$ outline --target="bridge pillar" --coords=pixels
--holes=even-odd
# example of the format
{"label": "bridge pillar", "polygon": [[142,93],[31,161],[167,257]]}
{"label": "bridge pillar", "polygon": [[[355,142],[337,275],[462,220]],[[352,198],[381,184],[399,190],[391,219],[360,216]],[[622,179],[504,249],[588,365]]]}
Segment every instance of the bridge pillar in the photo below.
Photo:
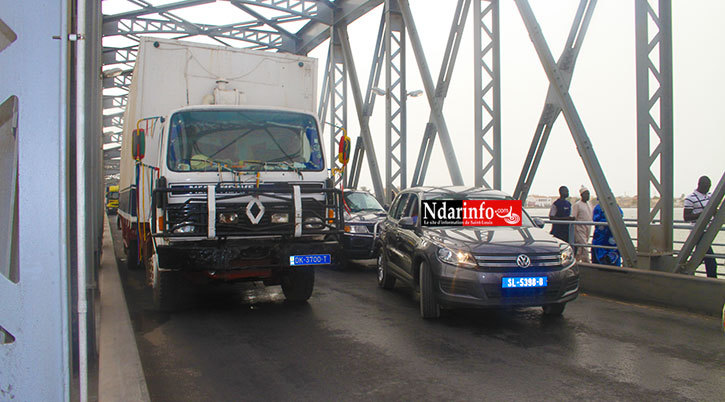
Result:
{"label": "bridge pillar", "polygon": [[[635,12],[637,131],[637,184],[638,192],[637,215],[637,244],[638,268],[674,271],[673,260],[673,119],[671,0],[635,0]],[[651,189],[659,196],[652,206]],[[654,221],[659,214],[659,222]]]}

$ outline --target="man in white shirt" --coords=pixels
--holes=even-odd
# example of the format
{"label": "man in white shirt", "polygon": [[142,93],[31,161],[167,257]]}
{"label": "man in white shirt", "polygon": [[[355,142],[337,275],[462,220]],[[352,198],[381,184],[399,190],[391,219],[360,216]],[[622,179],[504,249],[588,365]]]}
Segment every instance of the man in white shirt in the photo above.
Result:
{"label": "man in white shirt", "polygon": [[[685,221],[694,223],[699,217],[710,199],[711,195],[708,191],[709,191],[711,184],[710,179],[706,176],[701,176],[698,181],[698,186],[695,191],[686,197],[684,201],[684,207],[683,216]],[[707,277],[717,278],[717,263],[714,257],[705,257],[703,261],[706,267]],[[706,254],[713,254],[713,248],[710,246]]]}
{"label": "man in white shirt", "polygon": [[[593,212],[592,208],[588,202],[590,198],[590,192],[584,185],[579,189],[581,198],[572,206],[571,215],[576,221],[592,221],[593,217]],[[591,233],[591,225],[575,225],[574,230],[574,240],[575,244],[588,244]],[[587,248],[582,246],[575,246],[576,252],[576,261],[590,263],[590,255]]]}

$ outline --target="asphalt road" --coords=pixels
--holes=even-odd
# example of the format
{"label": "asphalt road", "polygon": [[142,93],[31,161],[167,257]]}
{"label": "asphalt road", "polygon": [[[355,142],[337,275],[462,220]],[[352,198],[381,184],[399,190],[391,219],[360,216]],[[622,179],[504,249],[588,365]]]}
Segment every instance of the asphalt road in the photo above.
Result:
{"label": "asphalt road", "polygon": [[[377,287],[372,267],[357,266],[347,270],[318,269],[314,294],[306,305],[286,304],[280,288],[252,284],[211,287],[193,298],[186,309],[169,315],[153,311],[150,289],[143,287],[144,275],[142,271],[127,271],[123,259],[118,262],[152,401],[212,401],[465,400],[685,400],[708,401],[725,400],[725,338],[717,319],[635,305],[584,295],[568,305],[562,318],[544,318],[538,308],[510,310],[463,310],[448,312],[436,322],[420,319],[415,294],[402,286],[388,292]],[[117,255],[123,256],[117,230],[113,230]]]}

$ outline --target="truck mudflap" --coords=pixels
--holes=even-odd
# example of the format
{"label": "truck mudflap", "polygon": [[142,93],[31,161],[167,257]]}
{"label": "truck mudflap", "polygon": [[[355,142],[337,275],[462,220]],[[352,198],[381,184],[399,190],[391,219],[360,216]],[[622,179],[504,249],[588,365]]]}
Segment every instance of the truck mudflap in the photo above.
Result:
{"label": "truck mudflap", "polygon": [[[282,239],[258,240],[240,240],[185,242],[164,246],[159,245],[156,249],[159,260],[159,265],[167,269],[190,272],[195,271],[199,272],[203,271],[216,273],[238,271],[258,271],[269,272],[269,276],[296,267],[290,264],[290,257],[299,256],[330,256],[309,259],[309,265],[329,265],[331,261],[336,260],[339,248],[337,241],[286,241]],[[263,277],[264,275],[253,275]]]}

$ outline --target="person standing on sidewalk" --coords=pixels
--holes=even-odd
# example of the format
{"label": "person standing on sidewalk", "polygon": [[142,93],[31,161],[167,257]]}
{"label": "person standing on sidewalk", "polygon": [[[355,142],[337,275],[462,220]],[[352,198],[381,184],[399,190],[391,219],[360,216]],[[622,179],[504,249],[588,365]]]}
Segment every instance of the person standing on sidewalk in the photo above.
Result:
{"label": "person standing on sidewalk", "polygon": [[[569,189],[565,186],[560,186],[559,191],[560,197],[553,203],[550,209],[549,216],[550,220],[571,220],[575,219],[571,215],[571,204],[567,199],[569,196]],[[569,224],[552,224],[551,234],[556,237],[566,242],[570,242],[569,235]]]}
{"label": "person standing on sidewalk", "polygon": [[[710,188],[711,184],[709,177],[703,176],[698,179],[698,187],[689,195],[685,198],[683,216],[685,221],[693,223],[697,220],[709,201],[712,194],[708,192]],[[706,267],[707,277],[716,278],[717,276],[717,263],[714,257],[704,257],[703,261]],[[712,245],[707,250],[706,254],[713,254]]]}
{"label": "person standing on sidewalk", "polygon": [[[586,247],[580,245],[588,244],[591,233],[591,225],[575,225],[574,230],[574,243],[578,245],[575,248],[575,255],[578,262],[590,263],[590,255]],[[581,198],[573,205],[571,214],[575,221],[592,221],[593,217],[593,210],[590,204],[589,205],[590,194],[589,190],[584,186],[579,189]]]}

